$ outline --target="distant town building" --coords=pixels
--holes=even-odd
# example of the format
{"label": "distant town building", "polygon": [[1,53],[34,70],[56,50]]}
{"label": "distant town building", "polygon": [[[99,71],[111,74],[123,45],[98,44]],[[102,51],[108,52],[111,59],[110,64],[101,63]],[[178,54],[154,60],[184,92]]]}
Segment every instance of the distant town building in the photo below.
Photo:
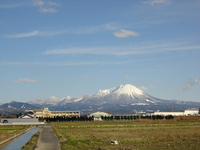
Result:
{"label": "distant town building", "polygon": [[199,110],[186,110],[183,112],[158,112],[160,111],[152,113],[146,115],[161,115],[165,116],[169,115],[176,116],[194,116],[199,114]]}
{"label": "distant town building", "polygon": [[108,117],[113,115],[111,114],[106,112],[98,111],[99,112],[95,112],[87,116],[92,117],[94,117],[94,121],[101,121],[102,120],[101,117],[103,116],[104,117]]}
{"label": "distant town building", "polygon": [[65,117],[80,117],[80,111],[51,111],[47,109],[49,108],[45,108],[42,110],[33,110],[34,114],[34,118],[38,118],[41,117],[43,118],[48,117],[53,118],[58,116],[62,117],[60,116]]}
{"label": "distant town building", "polygon": [[24,119],[29,119],[34,118],[34,115],[26,114],[21,115],[19,118]]}
{"label": "distant town building", "polygon": [[25,119],[29,119],[34,118],[34,114],[33,111],[29,111],[27,112],[24,114],[23,114],[17,118]]}
{"label": "distant town building", "polygon": [[184,115],[190,116],[191,115],[196,115],[200,113],[199,110],[185,110],[184,113]]}

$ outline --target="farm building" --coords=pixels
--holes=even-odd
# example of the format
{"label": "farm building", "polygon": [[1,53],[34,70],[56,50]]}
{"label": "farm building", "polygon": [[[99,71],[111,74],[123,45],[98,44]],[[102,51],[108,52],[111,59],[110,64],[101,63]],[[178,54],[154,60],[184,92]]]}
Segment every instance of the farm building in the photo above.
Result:
{"label": "farm building", "polygon": [[199,114],[199,110],[185,110],[184,113],[184,115],[188,116],[192,115],[196,115]]}
{"label": "farm building", "polygon": [[94,117],[94,121],[101,121],[102,119],[101,120],[102,115],[103,117],[107,116],[105,117],[112,116],[112,114],[106,112],[98,111],[99,112],[95,112],[87,116],[92,117]]}

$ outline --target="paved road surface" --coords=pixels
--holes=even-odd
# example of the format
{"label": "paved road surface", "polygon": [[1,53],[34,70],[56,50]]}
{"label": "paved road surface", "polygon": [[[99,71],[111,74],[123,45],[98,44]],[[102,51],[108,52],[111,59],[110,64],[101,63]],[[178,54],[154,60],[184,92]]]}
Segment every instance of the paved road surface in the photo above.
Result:
{"label": "paved road surface", "polygon": [[0,125],[4,126],[3,125],[5,126],[6,125],[42,125],[45,123],[43,122],[35,122],[37,123],[33,122],[15,122],[11,123],[0,123]]}
{"label": "paved road surface", "polygon": [[59,145],[59,141],[57,137],[55,135],[53,131],[52,132],[51,124],[46,124],[40,134],[39,137],[36,148],[35,150],[61,150]]}

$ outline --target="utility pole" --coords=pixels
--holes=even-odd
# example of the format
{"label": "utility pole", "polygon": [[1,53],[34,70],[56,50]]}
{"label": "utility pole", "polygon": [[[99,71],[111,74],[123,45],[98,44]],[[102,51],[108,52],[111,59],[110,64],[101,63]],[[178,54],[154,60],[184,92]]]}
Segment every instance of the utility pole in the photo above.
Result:
{"label": "utility pole", "polygon": [[170,112],[173,112],[173,105],[170,105]]}

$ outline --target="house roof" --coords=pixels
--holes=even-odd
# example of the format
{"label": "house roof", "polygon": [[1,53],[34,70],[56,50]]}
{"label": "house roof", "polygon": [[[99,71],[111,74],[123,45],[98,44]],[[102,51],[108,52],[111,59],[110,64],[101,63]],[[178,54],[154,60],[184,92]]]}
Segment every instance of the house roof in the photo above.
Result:
{"label": "house roof", "polygon": [[92,113],[88,116],[100,117],[103,116],[111,116],[113,114],[109,113],[100,111]]}
{"label": "house roof", "polygon": [[19,117],[20,118],[34,118],[32,115],[28,114],[24,114]]}

